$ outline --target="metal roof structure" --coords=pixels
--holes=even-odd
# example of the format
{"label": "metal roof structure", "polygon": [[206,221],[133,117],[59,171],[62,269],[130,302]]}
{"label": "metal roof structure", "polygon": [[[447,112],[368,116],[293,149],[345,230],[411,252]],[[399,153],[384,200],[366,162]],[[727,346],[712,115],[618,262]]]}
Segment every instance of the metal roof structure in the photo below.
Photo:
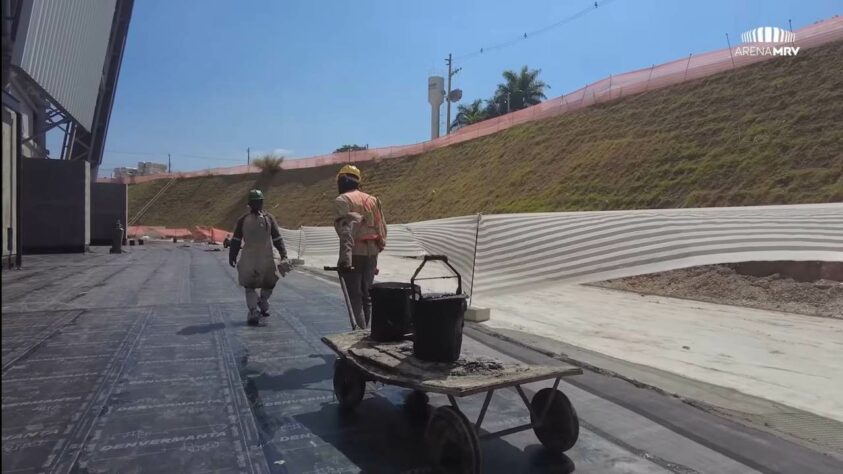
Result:
{"label": "metal roof structure", "polygon": [[40,0],[11,0],[10,5],[12,24],[12,75],[17,87],[35,106],[33,113],[33,131],[24,139],[42,145],[47,131],[58,128],[64,132],[63,146],[57,156],[62,159],[82,159],[91,162],[92,168],[98,167],[102,160],[103,149],[134,0],[64,0],[60,1]]}
{"label": "metal roof structure", "polygon": [[41,0],[36,0],[29,2],[23,2],[13,63],[36,83],[83,128],[90,130],[93,120],[117,0],[103,0],[94,4],[88,0],[64,0],[60,2]]}

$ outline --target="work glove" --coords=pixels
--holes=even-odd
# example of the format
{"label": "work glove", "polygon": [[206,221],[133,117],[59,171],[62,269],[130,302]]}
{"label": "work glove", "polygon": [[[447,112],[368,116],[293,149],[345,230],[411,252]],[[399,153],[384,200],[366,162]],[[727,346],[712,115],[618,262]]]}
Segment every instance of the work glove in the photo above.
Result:
{"label": "work glove", "polygon": [[285,258],[280,262],[278,266],[278,270],[282,277],[283,277],[287,276],[285,275],[291,272],[293,268],[293,266],[291,262]]}
{"label": "work glove", "polygon": [[229,263],[231,267],[235,267],[237,262],[237,258],[240,250],[240,242],[237,240],[230,242],[229,255]]}
{"label": "work glove", "polygon": [[340,272],[347,271],[351,271],[353,268],[350,262],[342,258],[338,260],[337,264],[337,268],[338,268]]}

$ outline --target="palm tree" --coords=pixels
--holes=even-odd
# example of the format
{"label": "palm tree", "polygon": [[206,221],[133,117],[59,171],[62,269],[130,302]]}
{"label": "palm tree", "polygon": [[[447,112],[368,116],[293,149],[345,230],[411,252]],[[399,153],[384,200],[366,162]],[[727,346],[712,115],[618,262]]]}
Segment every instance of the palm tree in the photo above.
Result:
{"label": "palm tree", "polygon": [[537,104],[546,98],[544,90],[550,88],[547,84],[537,78],[542,70],[538,69],[530,70],[525,64],[518,74],[510,69],[503,72],[504,83],[499,84],[493,101],[501,107],[503,113],[519,110],[529,106]]}
{"label": "palm tree", "polygon": [[486,111],[483,106],[483,99],[478,99],[467,105],[458,105],[457,114],[451,125],[451,130],[455,130],[465,126],[480,122],[487,118]]}
{"label": "palm tree", "polygon": [[493,97],[492,99],[486,100],[486,106],[484,107],[484,111],[487,118],[491,118],[496,117],[503,115],[507,113],[507,108],[506,99],[504,96],[503,98]]}

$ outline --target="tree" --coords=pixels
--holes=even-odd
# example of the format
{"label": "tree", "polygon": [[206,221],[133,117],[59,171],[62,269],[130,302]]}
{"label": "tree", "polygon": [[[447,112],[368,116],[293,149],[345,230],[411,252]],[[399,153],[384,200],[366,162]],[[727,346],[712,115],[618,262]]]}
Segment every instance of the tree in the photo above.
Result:
{"label": "tree", "polygon": [[550,86],[538,79],[541,69],[530,70],[526,65],[517,73],[511,70],[507,70],[503,72],[504,83],[499,84],[492,100],[502,114],[522,109],[526,107],[540,103],[546,96],[544,92]]}
{"label": "tree", "polygon": [[494,96],[492,99],[486,100],[486,104],[484,108],[484,111],[486,118],[491,118],[506,114],[507,108],[506,104],[504,99],[497,100]]}
{"label": "tree", "polygon": [[488,118],[483,103],[483,99],[478,99],[467,105],[458,105],[457,114],[451,125],[451,130],[455,130],[484,120]]}
{"label": "tree", "polygon": [[264,173],[273,174],[280,170],[285,157],[272,153],[268,153],[254,160],[252,163]]}
{"label": "tree", "polygon": [[346,144],[335,150],[334,153],[339,153],[353,151],[359,151],[368,149],[368,145],[364,146],[362,146],[355,144]]}
{"label": "tree", "polygon": [[505,82],[498,85],[494,95],[491,99],[487,100],[478,99],[467,105],[459,105],[457,115],[450,125],[450,130],[453,130],[514,111],[539,103],[546,98],[544,91],[551,87],[537,78],[542,70],[530,70],[526,65],[517,73],[508,69],[502,73]]}

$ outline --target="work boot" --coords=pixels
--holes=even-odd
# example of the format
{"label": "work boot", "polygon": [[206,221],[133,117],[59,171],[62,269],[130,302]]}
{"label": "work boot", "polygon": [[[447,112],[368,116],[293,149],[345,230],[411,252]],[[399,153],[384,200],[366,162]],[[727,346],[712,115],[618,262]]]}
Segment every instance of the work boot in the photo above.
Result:
{"label": "work boot", "polygon": [[256,309],[252,309],[251,311],[250,309],[247,319],[247,324],[250,325],[258,325],[260,321],[260,317],[259,313]]}
{"label": "work boot", "polygon": [[266,318],[270,316],[269,306],[269,302],[259,301],[259,305],[258,303],[259,308],[260,316],[264,318]]}

